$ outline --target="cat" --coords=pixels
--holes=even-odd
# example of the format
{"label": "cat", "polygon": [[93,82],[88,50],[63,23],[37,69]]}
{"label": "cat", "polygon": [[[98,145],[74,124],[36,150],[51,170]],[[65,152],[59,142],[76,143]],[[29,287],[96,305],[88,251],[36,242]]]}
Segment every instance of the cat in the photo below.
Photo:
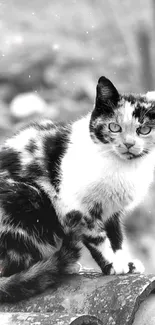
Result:
{"label": "cat", "polygon": [[1,267],[0,290],[0,302],[12,302],[28,298],[43,291],[58,282],[63,273],[70,273],[81,256],[82,245],[88,250],[105,275],[143,272],[144,268],[140,261],[130,259],[124,249],[124,231],[122,225],[122,218],[125,213],[138,205],[144,198],[153,179],[155,160],[155,101],[147,99],[147,95],[121,95],[111,81],[105,77],[101,77],[98,81],[94,109],[85,116],[70,124],[55,124],[49,120],[32,123],[18,132],[11,138],[6,140],[0,151],[0,251]]}

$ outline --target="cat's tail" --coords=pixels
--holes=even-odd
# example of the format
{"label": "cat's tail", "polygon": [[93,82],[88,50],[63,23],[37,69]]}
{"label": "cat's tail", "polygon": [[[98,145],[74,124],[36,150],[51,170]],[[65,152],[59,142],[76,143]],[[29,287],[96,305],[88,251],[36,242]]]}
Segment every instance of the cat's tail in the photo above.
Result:
{"label": "cat's tail", "polygon": [[70,243],[69,247],[63,246],[57,251],[49,258],[45,260],[40,261],[32,266],[28,269],[21,272],[13,275],[9,277],[4,277],[0,278],[0,302],[14,302],[29,298],[36,294],[43,292],[44,290],[60,281],[60,276],[68,271],[71,267],[76,262],[79,257],[80,253],[80,249],[78,245],[74,245]]}

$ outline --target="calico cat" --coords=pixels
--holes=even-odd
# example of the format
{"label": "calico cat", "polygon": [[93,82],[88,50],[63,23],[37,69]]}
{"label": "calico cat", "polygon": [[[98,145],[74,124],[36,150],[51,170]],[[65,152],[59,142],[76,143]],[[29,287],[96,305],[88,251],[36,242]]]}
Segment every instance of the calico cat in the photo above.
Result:
{"label": "calico cat", "polygon": [[123,247],[123,233],[121,219],[126,211],[133,208],[142,201],[153,179],[155,160],[155,101],[151,100],[145,95],[121,95],[109,79],[102,76],[98,81],[95,105],[93,111],[80,119],[68,125],[54,125],[50,120],[31,124],[6,141],[0,152],[0,250],[1,268],[0,291],[0,302],[21,300],[43,291],[57,282],[62,274],[70,272],[80,256],[82,244],[88,249],[104,274],[121,274],[139,272],[143,272],[143,266],[139,260],[132,261],[126,254]]}

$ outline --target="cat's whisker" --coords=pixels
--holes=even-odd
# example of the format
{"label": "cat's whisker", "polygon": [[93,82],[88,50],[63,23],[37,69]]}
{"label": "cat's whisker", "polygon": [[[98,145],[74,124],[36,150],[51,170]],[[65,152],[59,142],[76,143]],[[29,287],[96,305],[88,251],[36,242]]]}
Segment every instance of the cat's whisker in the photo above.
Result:
{"label": "cat's whisker", "polygon": [[142,120],[146,115],[152,108],[151,106],[149,109],[145,111],[142,117]]}
{"label": "cat's whisker", "polygon": [[111,152],[113,152],[113,149],[112,148],[106,151],[103,150],[103,154],[104,152],[105,154]]}

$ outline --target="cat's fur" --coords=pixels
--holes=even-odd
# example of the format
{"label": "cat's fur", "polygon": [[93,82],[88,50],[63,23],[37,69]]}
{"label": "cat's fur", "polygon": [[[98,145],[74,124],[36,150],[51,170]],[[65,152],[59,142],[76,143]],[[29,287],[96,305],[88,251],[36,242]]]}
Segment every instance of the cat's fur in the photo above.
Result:
{"label": "cat's fur", "polygon": [[[155,101],[149,99],[144,95],[121,95],[110,81],[102,76],[98,82],[95,106],[92,113],[69,125],[54,125],[50,120],[32,124],[7,141],[2,148],[0,154],[0,256],[2,260],[0,286],[0,302],[13,301],[27,298],[44,290],[58,281],[61,275],[70,271],[80,256],[81,248],[81,243],[86,246],[104,274],[118,274],[142,271],[142,266],[140,262],[130,260],[123,251],[123,234],[120,218],[127,210],[135,207],[144,197],[153,179],[155,160]],[[143,132],[150,128],[151,132],[147,135],[140,134],[140,127],[145,124]],[[120,128],[119,132],[110,131],[110,127]],[[117,125],[109,125],[109,123],[117,123]]]}

